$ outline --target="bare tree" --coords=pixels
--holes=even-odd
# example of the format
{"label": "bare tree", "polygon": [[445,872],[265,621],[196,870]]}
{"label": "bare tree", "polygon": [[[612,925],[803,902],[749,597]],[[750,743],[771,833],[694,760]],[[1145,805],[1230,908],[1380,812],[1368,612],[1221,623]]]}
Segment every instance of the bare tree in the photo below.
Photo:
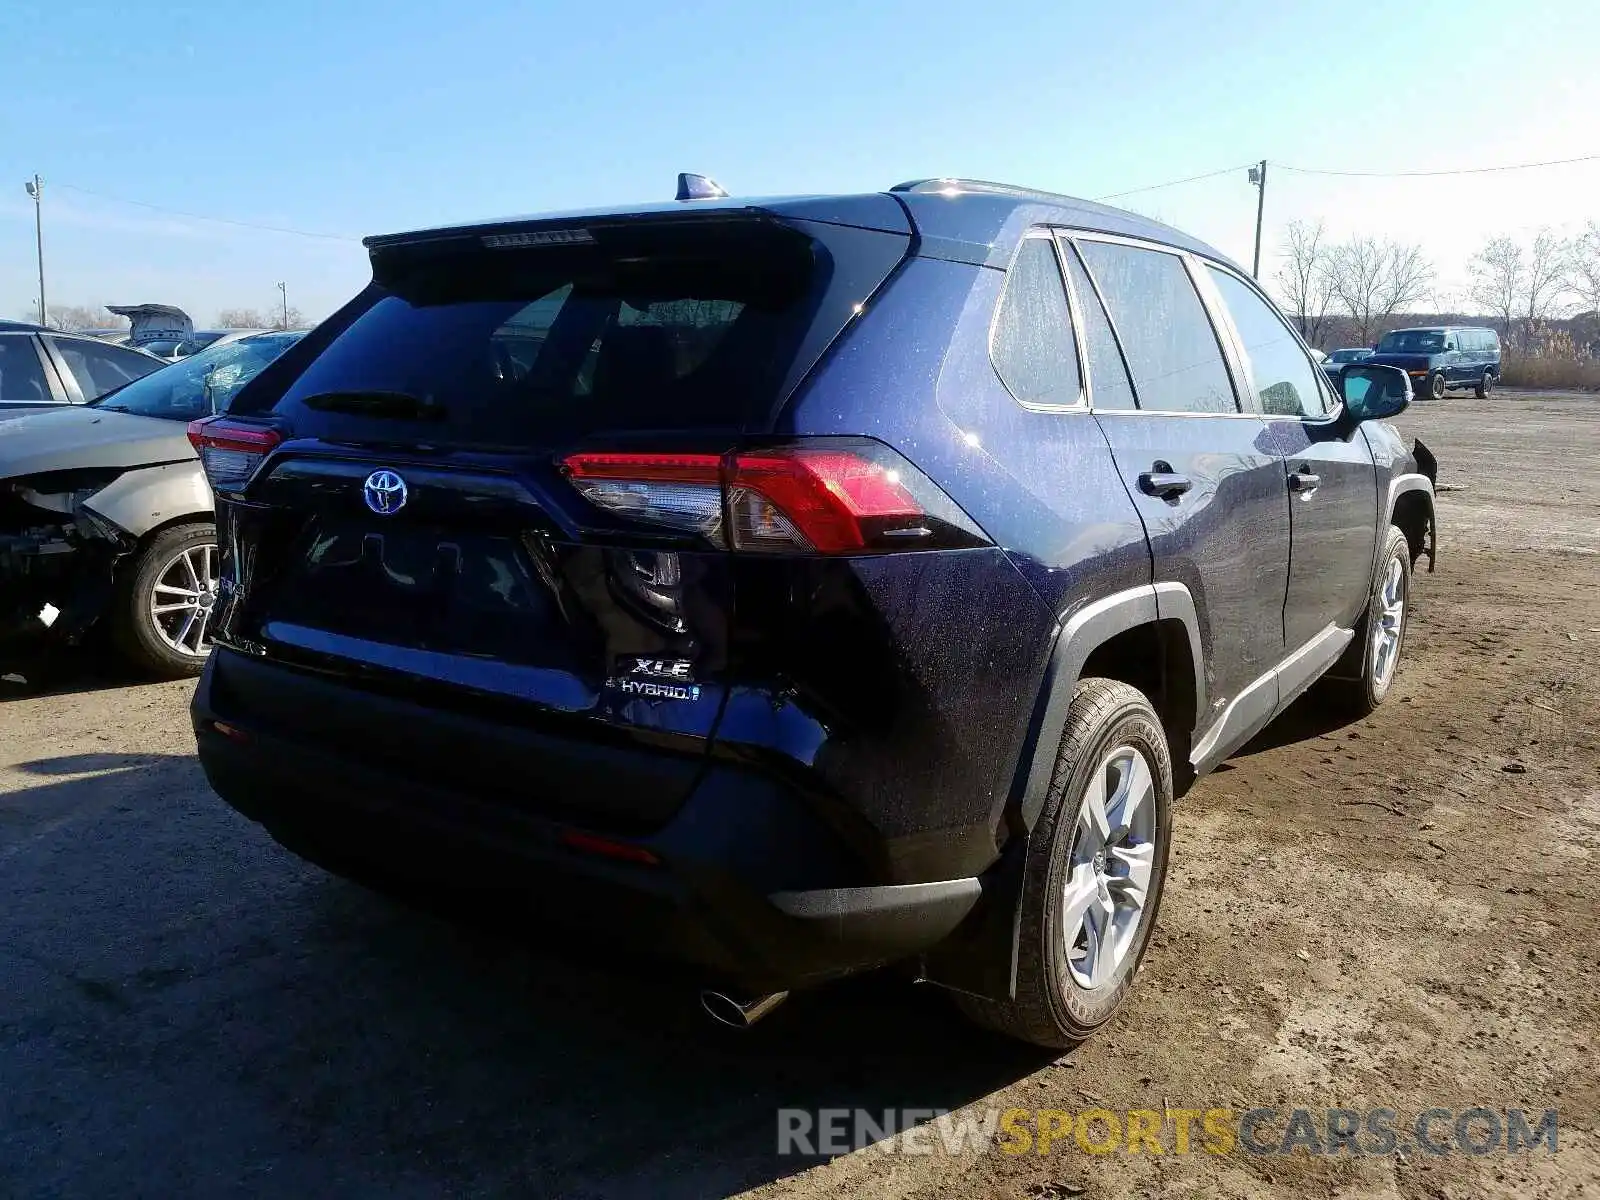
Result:
{"label": "bare tree", "polygon": [[1533,240],[1529,256],[1529,265],[1523,293],[1523,309],[1527,322],[1526,335],[1530,342],[1542,324],[1557,313],[1560,299],[1568,287],[1568,266],[1571,256],[1569,243],[1548,229],[1541,229]]}
{"label": "bare tree", "polygon": [[1324,241],[1324,224],[1295,221],[1286,228],[1283,244],[1284,261],[1277,272],[1277,282],[1304,338],[1313,345],[1320,342],[1326,330],[1328,314],[1333,300],[1333,290],[1330,267],[1331,248]]}
{"label": "bare tree", "polygon": [[50,305],[48,309],[48,319],[46,323],[49,327],[66,332],[76,332],[88,329],[107,328],[115,324],[111,317],[102,310],[92,306],[80,305]]}
{"label": "bare tree", "polygon": [[273,327],[274,322],[260,310],[244,308],[227,308],[220,311],[217,318],[217,327],[229,329],[263,329]]}
{"label": "bare tree", "polygon": [[227,308],[220,311],[217,318],[217,325],[222,328],[235,329],[294,329],[303,327],[305,323],[300,310],[290,305],[286,312],[279,306],[275,305],[264,309],[242,308]]}
{"label": "bare tree", "polygon": [[1433,276],[1433,270],[1418,246],[1405,246],[1368,237],[1354,239],[1333,249],[1329,258],[1329,280],[1334,301],[1351,317],[1361,344],[1371,344],[1375,328],[1387,322],[1394,313],[1424,298]]}
{"label": "bare tree", "polygon": [[1509,238],[1499,237],[1490,240],[1469,261],[1468,266],[1472,281],[1468,293],[1469,299],[1494,317],[1500,324],[1507,343],[1511,341],[1513,323],[1520,308],[1519,301],[1523,293],[1527,270],[1522,248]]}
{"label": "bare tree", "polygon": [[1600,313],[1600,223],[1590,219],[1584,234],[1574,240],[1571,246],[1567,286],[1570,291],[1577,296],[1584,311]]}

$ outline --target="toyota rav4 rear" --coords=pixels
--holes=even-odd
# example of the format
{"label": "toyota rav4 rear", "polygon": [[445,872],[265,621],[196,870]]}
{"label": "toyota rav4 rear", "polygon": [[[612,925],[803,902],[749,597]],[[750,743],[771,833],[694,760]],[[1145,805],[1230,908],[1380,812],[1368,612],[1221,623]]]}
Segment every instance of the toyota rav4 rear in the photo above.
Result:
{"label": "toyota rav4 rear", "polygon": [[[946,939],[968,916],[997,857],[996,819],[1030,701],[997,695],[984,674],[1034,672],[1050,614],[985,531],[910,459],[873,434],[895,415],[895,397],[861,395],[855,436],[803,436],[785,416],[787,401],[820,373],[909,254],[913,233],[901,203],[882,196],[741,206],[728,203],[510,223],[370,240],[374,283],[241,394],[228,414],[190,428],[218,500],[223,579],[216,649],[193,704],[201,758],[216,791],[294,850],[345,874],[491,892],[530,905],[543,926],[588,931],[621,956],[655,955],[692,964],[707,980],[764,993],[914,954]],[[983,595],[998,632],[965,632],[971,596]]]}

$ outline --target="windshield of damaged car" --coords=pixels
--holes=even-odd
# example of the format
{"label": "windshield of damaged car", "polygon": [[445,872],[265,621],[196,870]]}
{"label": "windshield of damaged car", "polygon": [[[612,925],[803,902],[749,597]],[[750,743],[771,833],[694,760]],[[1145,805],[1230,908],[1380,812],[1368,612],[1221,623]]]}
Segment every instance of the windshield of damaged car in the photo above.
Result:
{"label": "windshield of damaged car", "polygon": [[107,410],[184,421],[200,419],[223,409],[236,393],[303,335],[297,332],[258,335],[207,349],[109,393],[94,405]]}

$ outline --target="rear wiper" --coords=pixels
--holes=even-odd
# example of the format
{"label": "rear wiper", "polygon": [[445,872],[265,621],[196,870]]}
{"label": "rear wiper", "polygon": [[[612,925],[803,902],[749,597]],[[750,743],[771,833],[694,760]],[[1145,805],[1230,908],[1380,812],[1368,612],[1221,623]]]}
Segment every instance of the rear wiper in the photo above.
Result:
{"label": "rear wiper", "polygon": [[305,406],[319,411],[338,412],[381,418],[422,420],[443,420],[447,414],[446,407],[430,399],[394,391],[371,390],[367,391],[333,391],[314,394],[301,400]]}

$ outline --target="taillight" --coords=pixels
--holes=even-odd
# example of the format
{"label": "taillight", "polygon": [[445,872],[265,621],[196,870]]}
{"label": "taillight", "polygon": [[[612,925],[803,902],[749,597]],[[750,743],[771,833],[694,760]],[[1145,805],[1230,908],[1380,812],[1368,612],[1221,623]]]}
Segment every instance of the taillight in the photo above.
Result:
{"label": "taillight", "polygon": [[187,429],[187,436],[198,452],[207,478],[214,491],[236,491],[249,481],[264,459],[282,440],[282,435],[272,428],[240,423],[220,415],[191,422]]}
{"label": "taillight", "polygon": [[591,503],[619,517],[700,535],[715,544],[740,550],[841,554],[958,547],[988,543],[981,530],[934,484],[886,445],[863,440],[821,440],[719,455],[629,452],[573,454],[562,462],[573,485]]}

